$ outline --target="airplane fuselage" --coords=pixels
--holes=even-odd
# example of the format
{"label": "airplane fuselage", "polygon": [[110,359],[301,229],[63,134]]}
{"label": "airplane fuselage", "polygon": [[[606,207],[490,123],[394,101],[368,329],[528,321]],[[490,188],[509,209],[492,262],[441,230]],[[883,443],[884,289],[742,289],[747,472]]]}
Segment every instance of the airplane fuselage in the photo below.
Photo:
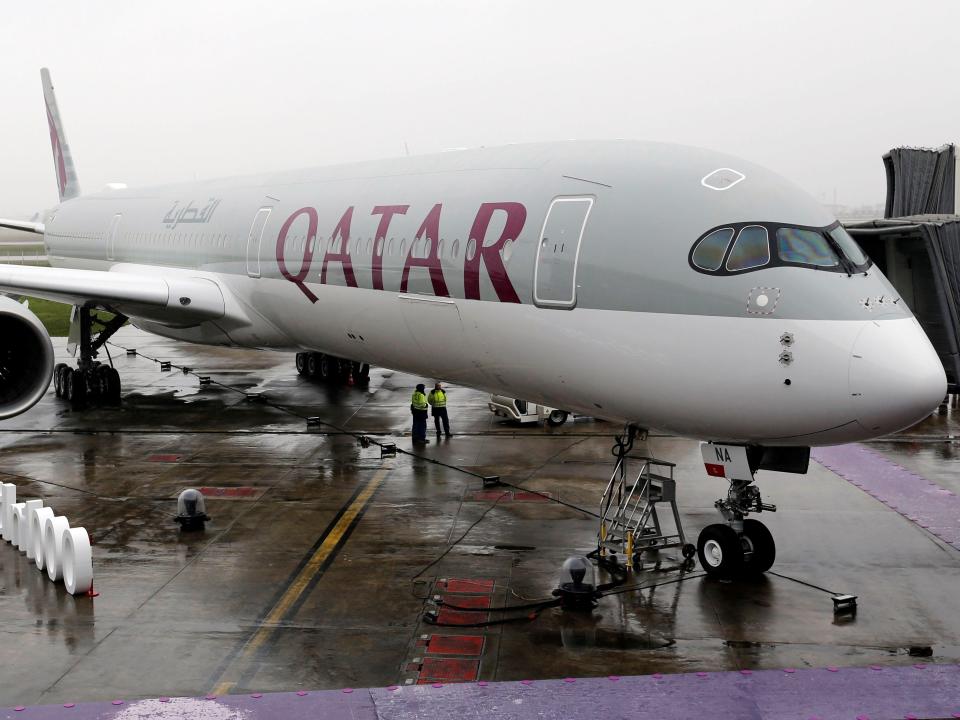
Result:
{"label": "airplane fuselage", "polygon": [[[882,435],[918,421],[942,397],[945,386],[940,362],[910,311],[875,266],[826,266],[789,261],[803,229],[824,233],[837,222],[820,204],[777,175],[738,159],[698,148],[620,141],[521,145],[139,190],[111,190],[66,201],[45,228],[52,266],[204,279],[223,293],[224,317],[193,325],[119,303],[115,307],[149,331],[194,342],[288,349],[309,349],[520,397],[597,416],[710,440],[781,445],[832,444]],[[730,239],[716,266],[699,267],[693,253],[700,238],[730,229]],[[738,237],[752,233],[754,257],[743,260]]]}

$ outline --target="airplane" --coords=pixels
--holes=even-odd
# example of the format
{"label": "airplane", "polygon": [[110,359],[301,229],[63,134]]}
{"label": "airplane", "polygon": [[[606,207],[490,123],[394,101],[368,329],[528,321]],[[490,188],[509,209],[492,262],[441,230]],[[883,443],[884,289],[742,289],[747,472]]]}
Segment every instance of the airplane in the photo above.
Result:
{"label": "airplane", "polygon": [[[77,368],[55,363],[51,340],[28,306],[0,296],[0,420],[25,412],[44,395],[54,374],[57,395],[119,402],[122,388],[117,370],[96,360],[98,350],[124,322],[165,337],[201,344],[297,351],[299,363],[342,358],[432,377],[648,429],[701,439],[706,472],[731,482],[727,496],[716,503],[724,520],[701,531],[696,548],[705,571],[721,577],[769,570],[775,556],[774,538],[749,514],[768,509],[754,483],[757,469],[806,473],[810,447],[866,440],[906,428],[929,414],[945,396],[946,378],[939,358],[905,302],[831,214],[812,197],[768,169],[711,150],[654,142],[604,141],[521,144],[139,189],[111,186],[99,193],[82,194],[48,70],[41,74],[60,202],[44,224],[5,220],[0,225],[43,235],[51,267],[0,266],[0,291],[73,304],[71,339],[79,349]],[[97,324],[97,308],[116,313],[113,321]]]}

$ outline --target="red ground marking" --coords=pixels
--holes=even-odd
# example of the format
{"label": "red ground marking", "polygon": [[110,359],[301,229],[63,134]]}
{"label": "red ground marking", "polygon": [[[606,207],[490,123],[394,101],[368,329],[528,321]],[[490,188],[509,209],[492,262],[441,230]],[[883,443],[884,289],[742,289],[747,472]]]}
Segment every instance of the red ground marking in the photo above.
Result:
{"label": "red ground marking", "polygon": [[552,499],[549,493],[538,493],[522,491],[514,492],[513,500],[519,502],[547,502]]}
{"label": "red ground marking", "polygon": [[484,645],[484,637],[473,635],[431,635],[427,643],[427,653],[439,655],[481,656]]}
{"label": "red ground marking", "polygon": [[425,681],[462,682],[468,682],[476,680],[479,670],[479,660],[466,658],[428,658],[424,659],[418,683]]}
{"label": "red ground marking", "polygon": [[480,609],[489,608],[491,603],[490,596],[486,595],[463,595],[443,594],[442,599],[445,604],[474,609]]}
{"label": "red ground marking", "polygon": [[492,592],[494,587],[495,582],[493,579],[481,578],[469,579],[455,578],[451,578],[439,584],[448,592],[455,593],[485,594]]}
{"label": "red ground marking", "polygon": [[489,613],[466,611],[457,611],[442,607],[441,608],[436,621],[441,624],[462,625],[466,626],[472,624],[489,620]]}
{"label": "red ground marking", "polygon": [[248,498],[256,496],[260,492],[259,488],[250,486],[230,487],[208,487],[198,488],[202,495],[213,498]]}
{"label": "red ground marking", "polygon": [[483,491],[477,491],[470,494],[470,498],[475,501],[498,501],[502,503],[510,502],[513,498],[513,493],[509,491],[495,490],[487,490]]}
{"label": "red ground marking", "polygon": [[176,454],[152,454],[146,459],[150,462],[173,463],[178,462],[182,459],[182,455]]}

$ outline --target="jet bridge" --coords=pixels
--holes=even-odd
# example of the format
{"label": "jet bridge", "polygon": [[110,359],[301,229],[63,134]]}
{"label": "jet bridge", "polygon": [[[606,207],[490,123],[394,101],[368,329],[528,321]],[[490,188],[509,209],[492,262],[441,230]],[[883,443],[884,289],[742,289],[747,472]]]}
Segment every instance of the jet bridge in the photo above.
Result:
{"label": "jet bridge", "polygon": [[887,182],[885,218],[845,224],[847,230],[891,282],[916,316],[941,358],[948,381],[948,393],[960,393],[960,215],[954,214],[958,209],[957,158],[955,145],[949,144],[934,149],[903,147],[892,149],[883,156]]}
{"label": "jet bridge", "polygon": [[949,394],[960,392],[960,215],[918,215],[898,218],[882,219],[845,225],[848,231],[891,282],[916,316],[941,359],[947,376]]}

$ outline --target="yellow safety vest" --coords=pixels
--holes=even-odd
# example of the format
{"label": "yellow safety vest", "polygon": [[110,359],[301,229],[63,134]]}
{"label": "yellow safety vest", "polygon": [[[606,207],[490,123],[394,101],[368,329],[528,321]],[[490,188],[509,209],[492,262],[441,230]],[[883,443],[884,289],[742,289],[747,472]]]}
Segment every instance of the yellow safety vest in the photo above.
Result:
{"label": "yellow safety vest", "polygon": [[427,399],[425,394],[418,391],[414,391],[412,398],[412,404],[415,410],[427,410],[428,408]]}
{"label": "yellow safety vest", "polygon": [[435,408],[442,408],[446,407],[446,396],[443,391],[432,390],[429,395],[428,402]]}

